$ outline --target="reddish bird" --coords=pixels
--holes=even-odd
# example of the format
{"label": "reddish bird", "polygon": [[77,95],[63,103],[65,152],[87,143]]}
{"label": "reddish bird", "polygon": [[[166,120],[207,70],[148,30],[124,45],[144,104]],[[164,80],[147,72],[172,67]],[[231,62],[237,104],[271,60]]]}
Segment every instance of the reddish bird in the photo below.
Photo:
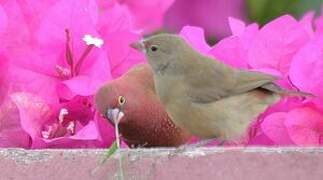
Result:
{"label": "reddish bird", "polygon": [[187,142],[192,136],[186,131],[176,126],[175,125],[167,114],[157,95],[156,95],[151,68],[147,65],[137,65],[131,69],[121,77],[112,81],[111,81],[104,85],[97,91],[95,99],[97,108],[101,114],[107,118],[113,125],[113,120],[114,113],[118,113],[122,112],[124,115],[119,122],[119,127],[121,136],[130,147],[155,147],[178,146]]}

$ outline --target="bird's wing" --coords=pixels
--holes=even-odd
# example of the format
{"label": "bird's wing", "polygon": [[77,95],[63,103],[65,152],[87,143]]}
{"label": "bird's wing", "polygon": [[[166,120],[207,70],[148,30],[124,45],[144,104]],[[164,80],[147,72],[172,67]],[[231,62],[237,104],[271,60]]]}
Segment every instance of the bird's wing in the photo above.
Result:
{"label": "bird's wing", "polygon": [[310,93],[300,91],[288,90],[282,88],[276,84],[274,83],[268,83],[263,85],[262,84],[261,88],[278,94],[286,96],[297,96],[310,97],[314,97],[316,96]]}
{"label": "bird's wing", "polygon": [[[273,84],[272,82],[278,79],[277,77],[259,72],[242,70],[237,70],[237,71],[233,77],[231,77],[235,79],[233,89],[230,90],[230,93],[237,94],[246,92],[259,87],[265,86],[268,84]],[[278,87],[277,85],[276,88]]]}
{"label": "bird's wing", "polygon": [[249,71],[244,70],[234,69],[220,62],[215,62],[212,58],[211,61],[207,60],[202,63],[198,63],[197,66],[203,66],[195,69],[203,69],[204,70],[194,71],[188,75],[187,79],[190,87],[187,93],[188,95],[194,102],[207,103],[215,101],[225,97],[246,92],[255,89],[273,81],[277,79],[277,77],[259,72]]}

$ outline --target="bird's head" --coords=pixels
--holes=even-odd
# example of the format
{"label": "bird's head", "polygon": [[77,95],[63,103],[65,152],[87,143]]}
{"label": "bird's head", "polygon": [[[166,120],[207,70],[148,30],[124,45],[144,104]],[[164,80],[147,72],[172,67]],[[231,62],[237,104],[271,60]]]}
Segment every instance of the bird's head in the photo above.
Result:
{"label": "bird's head", "polygon": [[149,63],[155,72],[162,71],[170,67],[175,67],[178,62],[186,59],[196,53],[191,46],[189,46],[183,38],[177,35],[170,34],[161,34],[155,35],[140,41],[132,43],[130,46],[134,48],[143,52],[147,58]]}
{"label": "bird's head", "polygon": [[137,65],[130,69],[127,73],[120,77],[101,86],[97,91],[95,97],[95,101],[97,109],[112,125],[115,125],[116,119],[119,123],[120,132],[125,139],[132,144],[142,144],[147,137],[146,134],[149,134],[155,129],[151,126],[158,126],[162,122],[153,123],[154,113],[158,114],[162,107],[159,105],[158,100],[154,92],[154,85],[151,68],[147,65]]}
{"label": "bird's head", "polygon": [[121,89],[118,87],[118,83],[115,83],[111,82],[111,83],[105,85],[100,88],[97,92],[95,98],[96,106],[99,112],[114,125],[118,119],[120,124],[121,123],[127,118],[123,115],[125,115],[125,111],[127,111],[128,101],[128,97],[126,94],[125,90]]}
{"label": "bird's head", "polygon": [[147,94],[147,91],[154,91],[154,87],[152,77],[152,73],[149,67],[150,66],[139,64],[130,69],[127,73],[120,77],[101,86],[97,91],[95,97],[96,106],[99,112],[114,125],[114,121],[119,115],[120,124],[126,124],[129,119],[134,116],[138,114],[137,112],[143,104],[144,98]]}

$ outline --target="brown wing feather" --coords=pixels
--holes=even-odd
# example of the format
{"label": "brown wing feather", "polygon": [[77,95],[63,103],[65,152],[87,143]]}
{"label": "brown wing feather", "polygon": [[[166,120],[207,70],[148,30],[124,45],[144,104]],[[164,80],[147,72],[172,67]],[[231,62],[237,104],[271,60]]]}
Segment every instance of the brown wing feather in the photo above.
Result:
{"label": "brown wing feather", "polygon": [[196,102],[207,103],[221,99],[221,98],[231,96],[231,95],[243,93],[260,87],[265,84],[269,83],[277,79],[277,78],[271,75],[266,74],[257,72],[235,69],[226,65],[222,62],[216,61],[208,57],[203,57],[202,56],[203,60],[198,60],[194,61],[194,66],[196,67],[187,77],[187,82],[189,83],[188,87],[198,87],[196,88],[188,88],[187,94],[192,100]]}

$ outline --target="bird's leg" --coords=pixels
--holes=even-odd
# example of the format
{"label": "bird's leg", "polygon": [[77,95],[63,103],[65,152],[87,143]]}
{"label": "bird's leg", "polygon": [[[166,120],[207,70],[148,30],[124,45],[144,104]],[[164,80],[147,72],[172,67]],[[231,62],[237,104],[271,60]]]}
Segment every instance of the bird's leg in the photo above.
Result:
{"label": "bird's leg", "polygon": [[[182,153],[190,149],[201,147],[208,144],[213,141],[218,139],[214,138],[210,138],[212,139],[205,139],[201,140],[196,143],[192,144],[186,144],[182,145],[177,148],[176,148],[174,152],[169,155],[172,156],[173,156],[179,153]],[[220,146],[224,146],[222,145],[226,142],[223,140],[216,145]]]}
{"label": "bird's leg", "polygon": [[[206,145],[215,140],[218,140],[216,138],[212,138],[210,139],[205,139],[201,140],[198,142],[193,144],[189,144],[189,146],[195,147],[195,148],[204,146],[205,145]],[[222,141],[217,144],[218,146],[222,146],[224,143],[224,141]]]}

